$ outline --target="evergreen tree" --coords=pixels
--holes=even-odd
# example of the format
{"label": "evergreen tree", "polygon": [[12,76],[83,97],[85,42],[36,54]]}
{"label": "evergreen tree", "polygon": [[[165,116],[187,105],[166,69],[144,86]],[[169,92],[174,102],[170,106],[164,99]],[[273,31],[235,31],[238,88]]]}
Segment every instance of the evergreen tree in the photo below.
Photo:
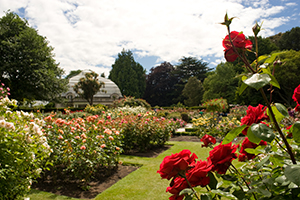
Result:
{"label": "evergreen tree", "polygon": [[116,58],[115,62],[112,66],[112,70],[110,71],[109,78],[111,80],[118,86],[123,96],[132,96],[137,98],[141,98],[143,95],[145,91],[146,84],[145,75],[146,70],[138,63],[135,62],[131,51],[130,50],[126,51],[123,49],[121,53],[118,54],[118,58]]}

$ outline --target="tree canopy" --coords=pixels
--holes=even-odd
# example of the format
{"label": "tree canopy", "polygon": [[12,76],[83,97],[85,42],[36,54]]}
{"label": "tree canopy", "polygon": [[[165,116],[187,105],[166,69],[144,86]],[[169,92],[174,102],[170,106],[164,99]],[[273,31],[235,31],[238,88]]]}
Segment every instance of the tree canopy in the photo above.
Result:
{"label": "tree canopy", "polygon": [[192,106],[199,106],[199,104],[201,104],[202,97],[203,95],[203,87],[201,81],[200,81],[194,76],[193,76],[189,78],[187,83],[186,83],[184,88],[182,92],[183,96],[188,97],[186,98],[188,99],[184,100],[184,104],[191,107]]}
{"label": "tree canopy", "polygon": [[12,12],[5,12],[7,14],[0,19],[0,75],[2,80],[11,90],[11,98],[21,101],[25,99],[30,100],[54,100],[58,98],[61,93],[67,90],[67,80],[62,77],[64,71],[60,68],[54,59],[53,48],[49,44],[45,37],[38,35],[36,30],[28,26],[28,22]]}
{"label": "tree canopy", "polygon": [[[85,73],[85,77],[80,79],[79,82],[74,85],[74,91],[80,96],[88,101],[91,106],[93,105],[93,103],[94,95],[103,87],[105,83],[100,81],[98,81],[98,74],[94,72],[90,72],[92,73]],[[105,92],[105,90],[102,91]]]}
{"label": "tree canopy", "polygon": [[112,66],[112,70],[110,71],[109,78],[111,80],[118,86],[123,96],[132,96],[137,98],[141,98],[143,95],[145,90],[146,84],[145,76],[146,70],[138,63],[136,63],[130,50],[126,51],[123,49],[121,53],[118,54],[118,58],[115,59],[115,63]]}
{"label": "tree canopy", "polygon": [[153,106],[169,106],[173,104],[174,95],[173,94],[176,89],[176,84],[178,80],[175,76],[171,75],[174,70],[174,66],[168,62],[164,62],[159,65],[160,66],[150,68],[150,72],[146,77],[146,88],[144,96],[144,99]]}
{"label": "tree canopy", "polygon": [[208,67],[208,63],[201,61],[203,60],[198,60],[197,58],[193,57],[184,57],[179,60],[180,62],[179,64],[175,66],[174,75],[178,76],[184,83],[186,83],[190,77],[195,77],[199,80],[203,82],[206,77],[207,72],[212,70],[212,69]]}
{"label": "tree canopy", "polygon": [[228,103],[234,103],[235,101],[235,97],[236,89],[238,85],[238,80],[236,77],[237,73],[234,69],[232,64],[227,62],[226,63],[222,63],[217,66],[215,71],[209,73],[207,77],[204,81],[203,84],[205,91],[203,95],[203,101],[206,101],[210,99],[222,98],[227,99]]}
{"label": "tree canopy", "polygon": [[280,38],[278,42],[278,46],[279,46],[281,50],[291,50],[299,51],[300,49],[300,27],[294,27],[289,31],[285,32]]}

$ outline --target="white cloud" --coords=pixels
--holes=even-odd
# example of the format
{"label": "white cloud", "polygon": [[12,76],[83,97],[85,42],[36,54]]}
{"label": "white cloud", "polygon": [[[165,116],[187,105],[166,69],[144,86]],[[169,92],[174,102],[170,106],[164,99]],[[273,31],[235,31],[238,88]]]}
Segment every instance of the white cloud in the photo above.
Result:
{"label": "white cloud", "polygon": [[268,0],[252,0],[245,4],[240,0],[216,0],[212,1],[196,0],[189,0],[185,1],[177,0],[170,1],[166,0],[147,0],[143,1],[137,0],[83,0],[53,0],[49,1],[33,0],[1,0],[0,7],[5,11],[9,9],[17,12],[19,8],[24,7],[26,12],[25,17],[33,28],[38,29],[40,35],[46,36],[54,48],[55,58],[62,68],[68,73],[72,70],[89,68],[99,73],[105,72],[107,77],[111,66],[114,62],[117,54],[123,49],[138,50],[137,55],[141,57],[146,56],[159,56],[158,61],[176,62],[183,56],[194,56],[200,58],[213,55],[217,60],[212,63],[223,60],[222,38],[226,36],[226,27],[219,24],[224,18],[227,11],[230,17],[235,16],[239,19],[234,19],[231,30],[243,31],[247,35],[252,35],[251,29],[255,22],[263,20],[265,29],[264,36],[274,35],[274,29],[290,19],[286,17],[272,18],[272,15],[282,12],[285,8],[281,6],[272,6]]}

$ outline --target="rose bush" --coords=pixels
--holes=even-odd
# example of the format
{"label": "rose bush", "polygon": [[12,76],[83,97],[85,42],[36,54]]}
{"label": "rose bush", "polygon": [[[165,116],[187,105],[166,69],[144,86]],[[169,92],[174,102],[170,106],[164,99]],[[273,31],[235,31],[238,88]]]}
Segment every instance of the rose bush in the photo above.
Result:
{"label": "rose bush", "polygon": [[0,109],[1,113],[0,122],[0,184],[0,199],[21,199],[29,192],[32,182],[39,177],[42,170],[46,167],[43,160],[47,158],[52,151],[49,146],[47,138],[44,135],[45,133],[42,127],[44,123],[43,119],[38,118],[31,113],[20,111],[12,111],[8,108],[16,105],[16,100],[11,100],[6,96],[7,92],[3,92],[4,96],[0,99]]}
{"label": "rose bush", "polygon": [[[240,33],[230,31],[230,25],[233,19],[228,17],[226,13],[225,20],[222,24],[227,26],[228,34],[223,41],[223,46],[225,49],[225,57],[228,62],[231,62],[238,58],[242,61],[249,74],[242,76],[243,83],[239,90],[239,95],[248,87],[254,88],[260,92],[265,101],[265,106],[259,105],[256,107],[249,106],[246,115],[241,120],[241,125],[232,129],[225,137],[222,142],[211,150],[207,159],[208,166],[212,168],[208,171],[203,169],[203,174],[208,174],[209,180],[203,179],[200,186],[206,186],[207,192],[202,192],[200,196],[196,191],[188,178],[189,170],[195,170],[202,171],[194,165],[189,168],[183,173],[178,173],[170,183],[170,188],[174,187],[175,180],[177,186],[175,191],[166,189],[173,194],[169,199],[223,199],[249,199],[260,200],[271,199],[275,200],[280,199],[296,199],[300,197],[300,165],[298,164],[300,160],[300,123],[296,120],[287,126],[285,120],[290,117],[287,110],[284,105],[277,103],[270,103],[265,94],[263,87],[269,84],[273,87],[281,88],[271,72],[271,68],[282,52],[274,53],[270,55],[265,55],[258,57],[251,65],[246,58],[246,51],[250,51],[252,47],[251,43]],[[240,133],[245,133],[245,138],[240,147],[231,143]],[[296,110],[299,109],[299,85],[294,92],[293,99],[297,103]],[[232,161],[237,158],[245,163],[240,168],[236,168]],[[254,37],[257,42],[257,35],[261,28],[257,23],[253,28]],[[240,148],[239,152],[236,151]]]}

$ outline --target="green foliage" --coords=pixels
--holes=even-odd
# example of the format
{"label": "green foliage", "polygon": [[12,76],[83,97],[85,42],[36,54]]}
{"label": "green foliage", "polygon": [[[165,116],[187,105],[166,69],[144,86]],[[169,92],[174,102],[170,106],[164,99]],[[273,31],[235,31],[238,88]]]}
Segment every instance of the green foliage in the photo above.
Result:
{"label": "green foliage", "polygon": [[144,152],[158,146],[161,146],[165,144],[165,142],[169,140],[170,136],[180,125],[180,121],[168,120],[164,118],[152,117],[145,116],[139,115],[127,115],[123,117],[122,129],[123,141],[123,148],[125,152],[130,153],[131,151],[135,151]]}
{"label": "green foliage", "polygon": [[235,101],[235,94],[236,88],[238,84],[238,80],[236,77],[237,73],[234,69],[232,64],[230,63],[222,63],[217,66],[216,70],[208,74],[207,78],[204,80],[203,85],[205,91],[203,95],[203,101],[206,101],[210,99],[219,98],[223,97],[224,98],[230,103],[234,103]]}
{"label": "green foliage", "polygon": [[152,105],[150,106],[169,106],[173,104],[179,102],[175,99],[178,97],[178,91],[176,90],[180,89],[179,95],[180,94],[181,94],[182,89],[181,89],[177,87],[177,83],[179,82],[179,79],[173,75],[174,70],[175,70],[173,65],[168,62],[164,62],[159,65],[159,66],[151,68],[149,73],[146,78],[146,88],[144,96],[144,99]]}
{"label": "green foliage", "polygon": [[284,33],[280,38],[278,42],[278,46],[279,46],[281,50],[292,50],[299,51],[300,49],[300,27],[295,27],[290,30]]}
{"label": "green foliage", "polygon": [[15,105],[16,101],[11,101],[7,98],[2,98],[0,101],[1,106],[0,110],[1,114],[0,127],[1,134],[0,135],[0,186],[1,184],[0,193],[0,199],[8,200],[11,199],[22,199],[29,191],[32,183],[40,174],[45,166],[43,160],[47,158],[51,151],[46,137],[44,135],[42,128],[44,121],[30,113],[19,111],[13,112],[6,108],[10,105]]}
{"label": "green foliage", "polygon": [[190,106],[197,106],[202,103],[201,102],[203,93],[203,89],[201,81],[200,81],[195,77],[190,77],[185,85],[183,90],[182,93],[183,96],[187,97],[186,101],[185,99],[184,101],[185,105]]}
{"label": "green foliage", "polygon": [[205,106],[207,111],[210,112],[226,112],[228,108],[227,100],[222,98],[218,99],[213,99],[209,100],[204,103],[203,102],[203,106]]}
{"label": "green foliage", "polygon": [[[85,78],[81,78],[79,81],[79,82],[74,85],[74,90],[78,95],[87,100],[90,105],[92,106],[93,104],[94,95],[102,88],[100,87],[104,87],[105,82],[98,81],[98,74],[94,72],[90,72],[92,73],[85,73]],[[107,92],[104,90],[102,90],[102,92]]]}
{"label": "green foliage", "polygon": [[275,70],[274,71],[274,76],[277,80],[281,88],[277,88],[273,87],[274,89],[272,96],[273,101],[291,106],[294,102],[293,103],[292,97],[294,90],[300,83],[300,52],[298,51],[291,50],[283,53],[279,55],[280,63],[276,65],[271,67],[271,71]]}
{"label": "green foliage", "polygon": [[81,70],[74,70],[70,71],[70,73],[64,78],[69,79],[81,73],[83,71]]}
{"label": "green foliage", "polygon": [[98,105],[90,106],[92,105],[87,105],[84,110],[86,112],[90,113],[94,115],[98,114],[102,114],[102,112],[107,110],[107,106],[100,104],[96,104]]}
{"label": "green foliage", "polygon": [[185,122],[189,122],[190,120],[190,118],[188,114],[184,112],[182,113],[181,114],[181,119],[185,121]]}
{"label": "green foliage", "polygon": [[195,57],[184,57],[179,60],[179,64],[175,65],[175,69],[172,73],[173,76],[177,78],[177,81],[176,86],[173,93],[174,97],[173,103],[182,102],[188,98],[184,95],[182,93],[189,79],[189,78],[194,77],[202,82],[204,81],[204,80],[207,76],[207,72],[208,72],[213,69],[208,67],[208,63],[204,62],[202,61],[204,60],[199,60]]}
{"label": "green foliage", "polygon": [[111,80],[118,86],[123,96],[132,96],[137,98],[141,98],[143,95],[145,91],[146,86],[145,73],[146,72],[144,68],[138,63],[136,63],[130,50],[126,51],[123,49],[121,53],[118,54],[118,58],[116,58],[115,62],[112,66],[112,70],[110,71],[109,78]]}
{"label": "green foliage", "polygon": [[67,90],[67,80],[62,78],[64,71],[60,68],[58,66],[54,59],[53,48],[47,44],[49,44],[45,37],[38,35],[37,31],[29,26],[27,21],[22,19],[17,15],[8,11],[0,20],[0,76],[6,78],[2,80],[11,90],[11,98],[21,101],[25,98],[31,100],[58,100],[60,94]]}
{"label": "green foliage", "polygon": [[237,118],[239,120],[247,114],[246,112],[247,110],[247,106],[233,106],[235,107],[231,107],[229,112],[228,116],[232,118]]}
{"label": "green foliage", "polygon": [[146,108],[149,109],[151,108],[150,104],[149,104],[143,99],[137,99],[134,97],[127,97],[125,96],[124,98],[114,101],[112,107],[116,108],[117,107],[126,107],[124,106],[134,107],[141,106]]}

